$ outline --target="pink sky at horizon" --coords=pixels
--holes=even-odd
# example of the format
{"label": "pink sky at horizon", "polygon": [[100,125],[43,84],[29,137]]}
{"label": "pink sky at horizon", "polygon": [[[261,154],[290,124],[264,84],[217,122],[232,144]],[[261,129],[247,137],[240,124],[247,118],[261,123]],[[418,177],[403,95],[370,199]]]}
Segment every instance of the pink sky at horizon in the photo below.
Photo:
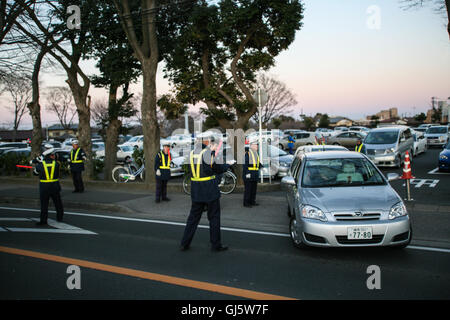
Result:
{"label": "pink sky at horizon", "polygon": [[[355,120],[392,107],[398,108],[399,114],[410,116],[414,113],[425,112],[430,108],[432,96],[444,99],[450,96],[450,42],[445,26],[446,20],[428,8],[404,11],[397,0],[347,0],[343,1],[321,0],[305,1],[305,16],[302,29],[297,33],[295,41],[289,49],[276,58],[276,65],[268,73],[284,83],[296,94],[298,103],[293,114],[297,118],[303,109],[304,114],[309,115],[319,112],[334,116],[345,116]],[[375,30],[368,27],[367,22],[372,15],[366,9],[375,4],[380,9],[380,28]],[[64,85],[65,77],[61,75],[45,74],[42,78],[46,86]],[[162,63],[159,67],[157,87],[159,95],[169,91],[171,87],[162,76]],[[104,89],[91,88],[90,93],[94,100],[106,100],[106,93]],[[0,120],[0,126],[12,120],[12,114],[3,111]],[[53,123],[57,121],[55,117],[43,111],[42,122]],[[84,64],[88,74],[95,73],[94,62],[87,60]],[[3,96],[0,100],[0,109],[9,103]],[[131,87],[138,92],[143,90],[138,83]],[[24,125],[32,123],[28,115],[24,120]]]}

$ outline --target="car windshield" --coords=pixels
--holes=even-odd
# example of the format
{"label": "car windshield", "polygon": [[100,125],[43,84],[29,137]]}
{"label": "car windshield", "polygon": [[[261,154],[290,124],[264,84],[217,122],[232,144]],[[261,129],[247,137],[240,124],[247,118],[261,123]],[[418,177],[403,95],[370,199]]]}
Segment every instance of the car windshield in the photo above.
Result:
{"label": "car windshield", "polygon": [[369,144],[393,144],[397,142],[398,136],[398,131],[383,131],[381,132],[370,132],[365,139],[364,143]]}
{"label": "car windshield", "polygon": [[127,141],[129,142],[134,142],[138,141],[139,137],[140,136],[134,136],[136,137],[132,137],[132,138]]}
{"label": "car windshield", "polygon": [[429,134],[446,133],[447,133],[447,128],[445,127],[429,127],[431,128],[427,129],[426,133]]}
{"label": "car windshield", "polygon": [[378,185],[385,185],[386,183],[382,176],[373,165],[371,162],[364,158],[345,158],[341,159],[329,159],[307,160],[303,174],[302,183],[302,187],[311,188],[336,187],[355,186]]}
{"label": "car windshield", "polygon": [[133,147],[129,146],[121,146],[122,151],[126,152],[133,151],[134,149]]}

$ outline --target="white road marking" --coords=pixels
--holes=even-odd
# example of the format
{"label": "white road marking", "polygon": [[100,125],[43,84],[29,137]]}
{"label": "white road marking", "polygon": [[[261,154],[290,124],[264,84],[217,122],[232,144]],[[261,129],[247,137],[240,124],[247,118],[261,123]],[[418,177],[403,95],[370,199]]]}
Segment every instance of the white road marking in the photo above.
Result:
{"label": "white road marking", "polygon": [[443,175],[450,175],[450,172],[444,172],[438,171],[439,169],[437,166],[436,168],[428,172],[428,174]]}
{"label": "white road marking", "polygon": [[[48,225],[53,228],[36,228],[0,227],[0,231],[21,232],[44,233],[53,233],[76,234],[83,234],[96,235],[97,233],[87,230],[82,229],[71,225],[55,221],[55,220],[48,218],[47,221]],[[32,218],[10,217],[0,217],[0,221],[20,221],[37,222],[41,220],[38,218]]]}
{"label": "white road marking", "polygon": [[96,235],[96,233],[86,230],[71,230],[59,229],[39,228],[12,228],[6,227],[7,230],[13,232],[21,232],[42,233],[50,233],[71,234],[83,234]]}
{"label": "white road marking", "polygon": [[[65,212],[65,214],[79,216],[99,218],[128,221],[138,222],[153,223],[169,225],[185,226],[185,223],[173,222],[160,220],[156,220],[136,218],[132,218],[116,216],[109,216],[97,214],[91,214],[72,212]],[[289,234],[278,233],[245,229],[232,228],[226,227],[221,227],[221,230],[236,232],[275,236],[290,238]],[[406,248],[409,249],[426,251],[446,253],[450,253],[450,249],[429,247],[421,246],[410,245]],[[21,211],[27,211],[40,212],[40,210],[34,209],[17,208],[9,207],[1,207],[0,205],[0,209],[12,210]],[[206,225],[200,225],[197,227],[207,229],[210,227]],[[56,213],[56,211],[48,211],[51,212]]]}
{"label": "white road marking", "polygon": [[[438,184],[440,180],[434,179],[411,179],[410,182],[410,184],[415,186],[415,188],[420,188],[425,185],[426,186],[433,188]],[[405,186],[405,183],[402,185]]]}

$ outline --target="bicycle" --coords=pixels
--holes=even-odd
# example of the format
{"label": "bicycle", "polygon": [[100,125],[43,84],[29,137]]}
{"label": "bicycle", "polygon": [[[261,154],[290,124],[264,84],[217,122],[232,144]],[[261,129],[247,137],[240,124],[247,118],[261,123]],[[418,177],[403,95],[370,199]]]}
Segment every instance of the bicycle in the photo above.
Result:
{"label": "bicycle", "polygon": [[[220,179],[219,185],[219,189],[221,194],[229,194],[233,192],[236,186],[237,181],[237,177],[231,169],[228,169],[227,171],[222,174],[216,176],[216,179]],[[190,170],[185,170],[185,174],[183,180],[183,190],[186,194],[190,195],[191,180],[192,174],[191,176]]]}
{"label": "bicycle", "polygon": [[125,165],[120,165],[115,167],[112,171],[112,177],[115,183],[126,183],[129,181],[135,181],[139,177],[143,182],[145,178],[145,166],[143,160],[141,167],[137,168],[135,163],[131,159],[125,160]]}

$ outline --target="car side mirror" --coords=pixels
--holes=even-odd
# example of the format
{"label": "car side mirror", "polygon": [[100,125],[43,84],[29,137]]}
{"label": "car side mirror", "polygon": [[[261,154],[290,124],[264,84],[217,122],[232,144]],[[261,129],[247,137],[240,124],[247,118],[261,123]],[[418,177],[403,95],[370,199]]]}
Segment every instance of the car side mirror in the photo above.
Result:
{"label": "car side mirror", "polygon": [[400,175],[399,177],[399,174],[395,173],[388,173],[387,176],[388,181],[393,181],[399,179]]}
{"label": "car side mirror", "polygon": [[281,186],[285,188],[296,185],[295,179],[291,176],[285,176],[287,177],[283,177],[281,181]]}

